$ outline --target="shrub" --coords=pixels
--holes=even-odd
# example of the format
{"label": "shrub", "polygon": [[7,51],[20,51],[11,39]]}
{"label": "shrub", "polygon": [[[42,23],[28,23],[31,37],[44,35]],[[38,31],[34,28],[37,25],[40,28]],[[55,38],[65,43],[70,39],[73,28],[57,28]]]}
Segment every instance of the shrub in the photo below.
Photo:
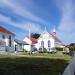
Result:
{"label": "shrub", "polygon": [[46,53],[47,51],[46,47],[45,49],[44,47],[43,52]]}
{"label": "shrub", "polygon": [[36,50],[38,49],[34,47],[32,50],[32,52],[38,51]]}
{"label": "shrub", "polygon": [[27,53],[29,51],[25,50],[23,51]]}
{"label": "shrub", "polygon": [[63,51],[63,48],[57,47],[54,48],[58,51]]}
{"label": "shrub", "polygon": [[46,53],[47,51],[46,47],[45,49],[44,47],[42,51],[42,48],[39,48],[39,53]]}
{"label": "shrub", "polygon": [[75,52],[75,47],[71,47],[73,48],[70,48],[70,50]]}

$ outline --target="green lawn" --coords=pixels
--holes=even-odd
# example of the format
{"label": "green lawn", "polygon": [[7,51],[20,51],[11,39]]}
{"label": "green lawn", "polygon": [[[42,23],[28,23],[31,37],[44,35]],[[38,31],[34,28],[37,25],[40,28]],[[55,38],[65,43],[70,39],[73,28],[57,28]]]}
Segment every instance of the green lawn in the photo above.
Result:
{"label": "green lawn", "polygon": [[67,55],[63,55],[51,54],[39,54],[25,55],[13,55],[7,54],[9,55],[0,55],[0,75],[59,75],[60,71],[62,73],[67,65],[68,65],[71,59],[71,57]]}

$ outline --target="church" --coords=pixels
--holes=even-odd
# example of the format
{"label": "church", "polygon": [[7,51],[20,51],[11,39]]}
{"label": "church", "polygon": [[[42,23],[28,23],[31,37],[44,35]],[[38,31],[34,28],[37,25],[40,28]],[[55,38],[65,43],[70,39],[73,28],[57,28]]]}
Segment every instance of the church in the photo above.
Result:
{"label": "church", "polygon": [[38,39],[36,39],[30,36],[29,37],[27,36],[22,40],[26,42],[30,45],[28,46],[24,46],[24,49],[28,50],[26,51],[30,51],[36,49],[38,50],[36,51],[43,51],[52,52],[56,52],[56,49],[53,48],[58,47],[63,48],[64,46],[64,45],[59,39],[57,36],[55,27],[52,32],[48,32],[46,29],[46,27],[44,31],[43,31]]}

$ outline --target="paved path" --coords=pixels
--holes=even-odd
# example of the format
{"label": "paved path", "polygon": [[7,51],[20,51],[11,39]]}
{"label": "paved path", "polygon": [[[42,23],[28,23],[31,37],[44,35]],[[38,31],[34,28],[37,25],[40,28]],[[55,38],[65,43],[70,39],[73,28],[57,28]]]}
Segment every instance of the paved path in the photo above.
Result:
{"label": "paved path", "polygon": [[64,75],[75,75],[75,54],[74,56],[71,63],[68,65],[63,74]]}

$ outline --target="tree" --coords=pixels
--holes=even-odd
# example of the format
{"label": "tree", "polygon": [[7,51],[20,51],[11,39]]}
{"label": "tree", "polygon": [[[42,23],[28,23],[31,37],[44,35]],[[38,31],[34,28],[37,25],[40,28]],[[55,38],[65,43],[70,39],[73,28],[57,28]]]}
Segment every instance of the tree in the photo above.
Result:
{"label": "tree", "polygon": [[40,34],[36,33],[31,33],[31,37],[38,39],[40,36]]}
{"label": "tree", "polygon": [[75,43],[71,43],[70,46],[75,46]]}

